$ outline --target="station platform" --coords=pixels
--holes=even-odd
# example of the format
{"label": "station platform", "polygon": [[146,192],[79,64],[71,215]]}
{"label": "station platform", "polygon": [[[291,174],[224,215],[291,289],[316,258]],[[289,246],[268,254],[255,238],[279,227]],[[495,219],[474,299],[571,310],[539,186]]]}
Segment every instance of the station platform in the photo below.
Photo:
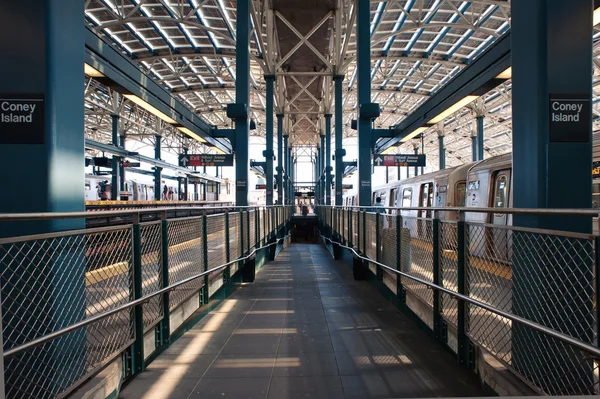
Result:
{"label": "station platform", "polygon": [[483,396],[477,376],[465,368],[457,366],[456,358],[381,295],[367,281],[354,281],[351,269],[346,262],[335,260],[322,244],[291,244],[272,261],[258,271],[254,283],[244,284],[164,351],[121,391],[119,398],[305,398],[432,397]]}

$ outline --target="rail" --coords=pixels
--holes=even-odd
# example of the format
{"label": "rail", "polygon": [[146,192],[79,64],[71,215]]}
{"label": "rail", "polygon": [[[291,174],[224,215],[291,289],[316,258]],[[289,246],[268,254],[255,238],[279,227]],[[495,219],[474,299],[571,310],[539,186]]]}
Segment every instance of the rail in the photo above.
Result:
{"label": "rail", "polygon": [[[257,251],[276,245],[292,212],[291,207],[276,206],[272,207],[237,207],[210,214],[203,208],[204,215],[183,218],[169,219],[167,209],[161,208],[161,221],[142,222],[142,214],[158,210],[146,209],[123,211],[97,212],[98,217],[130,215],[134,223],[126,225],[48,233],[0,239],[0,282],[2,314],[4,381],[3,387],[6,397],[54,398],[66,396],[109,363],[121,357],[128,377],[142,371],[148,358],[169,342],[170,336],[184,321],[183,313],[207,303],[212,296],[240,270],[241,263],[255,255]],[[81,213],[0,215],[0,227],[3,222],[75,219],[91,216],[86,211]],[[149,342],[155,343],[148,354]]]}
{"label": "rail", "polygon": [[433,331],[435,338],[455,351],[460,363],[475,368],[484,353],[490,354],[537,392],[551,395],[598,394],[600,390],[598,377],[600,354],[598,346],[599,313],[598,298],[600,262],[600,238],[594,234],[513,226],[506,217],[501,224],[493,224],[494,215],[523,215],[583,217],[597,222],[598,210],[451,208],[403,208],[318,206],[317,211],[322,237],[333,246],[333,253],[339,255],[339,248],[350,250],[356,259],[355,278],[366,278],[368,269]]}

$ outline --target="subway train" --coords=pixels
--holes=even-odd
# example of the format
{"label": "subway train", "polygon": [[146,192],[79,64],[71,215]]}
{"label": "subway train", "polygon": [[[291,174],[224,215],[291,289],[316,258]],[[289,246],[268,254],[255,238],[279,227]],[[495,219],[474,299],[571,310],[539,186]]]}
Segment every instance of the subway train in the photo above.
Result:
{"label": "subway train", "polygon": [[[414,207],[428,207],[507,208],[512,206],[512,154],[508,153],[483,160],[394,182],[374,188],[372,194],[372,204],[376,197],[380,197],[384,206],[401,208]],[[512,257],[512,230],[498,228],[487,231],[485,244],[475,240],[471,242],[471,252],[476,256],[483,256],[484,252],[493,253],[496,261],[509,264]],[[476,213],[472,212],[465,215],[465,221],[501,226],[512,226],[512,215],[500,213]],[[409,222],[405,219],[404,228],[409,229],[411,237],[426,239],[430,233],[426,223],[422,219],[415,222]],[[432,210],[400,210],[400,215],[412,218],[432,218]],[[593,197],[590,201],[590,207],[599,208],[598,197],[600,193],[600,179],[593,179]],[[458,212],[440,212],[440,219],[454,221],[458,219]],[[356,191],[345,196],[343,204],[347,206],[356,205]],[[595,231],[598,223],[593,223]],[[397,212],[393,209],[392,214]]]}
{"label": "subway train", "polygon": [[[154,182],[152,177],[140,174],[136,174],[136,179],[126,179],[122,192],[127,192],[129,200],[134,201],[151,201],[155,199],[154,188]],[[111,175],[94,175],[86,174],[85,179],[85,201],[94,201],[101,200],[99,188],[102,182],[107,181],[111,185]],[[162,191],[165,185],[172,190],[173,194],[168,194],[167,199],[172,200],[179,200],[179,186],[177,180],[167,178],[162,180],[161,187],[161,199],[163,199],[163,195]],[[216,184],[209,184],[207,188],[206,201],[218,201],[216,190]],[[188,184],[188,196],[190,201],[196,200],[194,197],[194,183]],[[228,197],[229,192],[227,184],[223,184],[221,190],[222,198]],[[197,200],[204,200],[202,197],[202,189],[200,185],[198,187],[198,196]],[[110,185],[107,190],[108,199],[115,200],[115,198],[110,198]]]}

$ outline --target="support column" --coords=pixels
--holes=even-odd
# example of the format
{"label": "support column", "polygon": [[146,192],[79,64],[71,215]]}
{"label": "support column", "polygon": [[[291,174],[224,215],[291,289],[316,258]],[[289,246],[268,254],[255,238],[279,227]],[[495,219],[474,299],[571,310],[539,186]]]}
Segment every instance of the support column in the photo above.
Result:
{"label": "support column", "polygon": [[[84,6],[80,0],[39,0],[35,1],[2,1],[0,8],[0,53],[5,54],[0,62],[0,92],[4,103],[36,106],[29,111],[0,111],[4,116],[31,117],[31,122],[6,122],[0,117],[0,166],[4,173],[2,185],[8,189],[0,198],[0,210],[4,213],[85,212],[84,183],[84,98],[82,85],[84,81]],[[70,242],[48,239],[39,251],[20,252],[8,249],[11,245],[2,245],[2,307],[4,347],[13,347],[80,321],[86,317],[85,275],[86,271],[85,235],[72,235]],[[86,374],[86,337],[83,329],[52,341],[52,349],[39,356],[24,355],[5,361],[5,397],[39,397],[44,392],[60,392],[65,386],[65,376],[74,382]],[[74,229],[85,229],[85,219],[1,223],[0,238],[35,234],[42,234]],[[27,353],[42,353],[43,349],[37,348]],[[36,319],[35,329],[26,323]]]}
{"label": "support column", "polygon": [[[189,200],[188,193],[189,178],[187,174],[186,175],[184,179],[184,196],[183,200],[187,201]],[[184,147],[183,150],[184,155],[187,155],[189,150],[188,148]]]}
{"label": "support column", "polygon": [[331,122],[332,114],[325,114],[326,136],[326,142],[325,165],[325,201],[326,205],[331,205],[331,187],[332,183],[331,164]]}
{"label": "support column", "polygon": [[[273,75],[265,75],[266,89],[266,149],[263,153],[266,163],[265,173],[266,175],[266,206],[273,205],[273,160],[274,156],[273,147],[273,91],[275,76]],[[278,132],[279,130],[279,117],[278,119]]]}
{"label": "support column", "polygon": [[[425,135],[421,134],[421,154],[425,154],[424,143],[424,136]],[[424,168],[422,165],[421,170],[421,175],[425,174],[424,173]]]}
{"label": "support column", "polygon": [[284,202],[282,203],[286,204],[290,195],[289,190],[289,158],[288,139],[288,135],[283,136],[283,144],[284,152],[283,150],[284,164],[284,170],[285,174],[284,177],[283,182]]}
{"label": "support column", "polygon": [[477,138],[476,136],[472,134],[471,137],[472,156],[472,161],[474,162],[478,161],[477,146]]}
{"label": "support column", "polygon": [[356,18],[357,48],[357,66],[358,108],[358,184],[359,206],[371,206],[371,127],[372,123],[371,118],[361,114],[361,107],[371,102],[371,63],[370,4],[370,0],[356,0],[357,6]]}
{"label": "support column", "polygon": [[[419,150],[418,145],[414,145],[414,153],[415,155],[419,154]],[[418,176],[418,168],[416,165],[414,168],[414,175],[415,177]]]}
{"label": "support column", "polygon": [[479,114],[476,118],[477,131],[476,142],[475,146],[477,151],[477,160],[484,160],[484,116]]}
{"label": "support column", "polygon": [[[207,188],[209,183],[206,179],[203,183],[203,189],[202,187],[203,193],[202,192],[203,199],[205,202],[207,199],[208,188],[207,190]],[[207,172],[206,166],[204,166],[203,169],[203,173],[206,174]]]}
{"label": "support column", "polygon": [[[511,2],[511,34],[513,101],[512,111],[513,137],[512,203],[507,205],[516,208],[590,208],[592,192],[592,140],[591,136],[593,1],[534,0]],[[524,235],[514,232],[512,240],[513,310],[516,314],[586,342],[593,342],[593,328],[585,327],[594,325],[594,306],[584,304],[580,298],[593,298],[594,261],[578,260],[574,249],[558,250],[550,263],[538,255],[548,246],[539,241],[540,248],[534,248]],[[530,330],[513,324],[512,364],[530,378],[541,380],[548,395],[591,394],[595,379],[591,362],[583,359],[583,353],[566,349]],[[515,215],[512,222],[518,226],[592,233],[592,218],[533,216]],[[572,112],[555,110],[560,104],[581,107],[579,111]],[[579,120],[570,122],[553,122],[552,118],[562,115]],[[560,286],[548,282],[553,276],[559,276]],[[579,377],[566,381],[564,370],[569,370],[569,375]],[[549,302],[553,304],[552,310],[547,309]]]}
{"label": "support column", "polygon": [[[125,173],[125,168],[122,163],[119,166],[120,171],[119,175],[120,179],[120,187],[123,189],[125,186],[125,182],[126,178]],[[122,133],[119,137],[119,144],[121,148],[125,149],[125,144],[126,136]]]}
{"label": "support column", "polygon": [[[154,166],[154,186],[155,200],[159,200],[163,199],[162,194],[163,190],[162,189],[162,167]],[[161,158],[161,136],[156,134],[155,139],[155,151],[154,158],[158,160]]]}
{"label": "support column", "polygon": [[249,48],[250,42],[249,38],[251,26],[250,25],[250,0],[239,0],[235,3],[237,8],[236,21],[236,100],[237,111],[235,119],[236,141],[235,155],[236,157],[236,206],[248,206],[249,142],[250,84],[250,59]]}
{"label": "support column", "polygon": [[277,114],[277,139],[278,143],[277,158],[277,178],[278,204],[282,205],[283,197],[283,178],[282,180],[283,172],[283,122],[284,114]]}
{"label": "support column", "polygon": [[320,204],[325,204],[325,191],[326,193],[325,182],[326,184],[324,171],[326,162],[325,163],[326,151],[326,136],[321,134],[320,137],[321,142],[320,142],[319,163],[318,176],[319,186]]}
{"label": "support column", "polygon": [[438,133],[438,141],[439,161],[439,169],[442,170],[446,168],[446,158],[445,160],[446,153],[444,143],[444,134],[442,133]]}
{"label": "support column", "polygon": [[343,105],[342,92],[344,75],[337,75],[334,77],[335,93],[335,206],[342,206],[343,188],[343,176],[344,168],[343,163],[346,152],[343,148]]}
{"label": "support column", "polygon": [[[121,163],[121,157],[114,155],[112,157],[112,167],[111,190],[111,200],[119,200],[120,187],[121,177],[120,179]],[[112,119],[112,143],[115,147],[119,147],[119,127],[120,119],[119,115],[111,115]]]}

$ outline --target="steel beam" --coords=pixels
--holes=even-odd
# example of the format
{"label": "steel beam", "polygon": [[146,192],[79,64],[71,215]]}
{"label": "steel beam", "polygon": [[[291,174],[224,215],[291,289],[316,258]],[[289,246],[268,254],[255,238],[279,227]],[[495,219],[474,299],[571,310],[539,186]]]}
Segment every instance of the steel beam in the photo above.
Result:
{"label": "steel beam", "polygon": [[495,77],[511,66],[511,35],[510,31],[499,38],[474,61],[465,68],[441,88],[421,106],[398,125],[394,127],[396,137],[382,141],[376,148],[375,152],[381,152],[395,145],[404,137],[425,124],[433,118],[468,95],[473,94],[481,95],[504,81]]}
{"label": "steel beam", "polygon": [[361,112],[361,107],[371,103],[371,65],[370,4],[369,0],[356,0],[357,16],[356,34],[357,56],[358,96],[357,100],[358,112],[358,154],[358,194],[360,206],[367,206],[371,205],[371,125],[372,120]]}
{"label": "steel beam", "polygon": [[[162,192],[163,192],[161,184],[162,170],[163,168],[159,166],[154,166],[154,188],[155,200],[162,200]],[[162,137],[158,135],[155,136],[154,157],[157,161],[161,159],[161,141]]]}
{"label": "steel beam", "polygon": [[342,97],[343,81],[344,75],[338,75],[334,77],[335,93],[335,206],[342,206],[343,182],[343,177],[344,167],[343,158],[346,152],[343,148],[343,101]]}
{"label": "steel beam", "polygon": [[[112,160],[111,192],[111,200],[119,200],[120,184],[121,180],[120,175],[121,170],[120,163],[122,159],[117,155],[113,155]],[[120,119],[119,115],[112,115],[112,143],[115,147],[119,147],[119,129]]]}
{"label": "steel beam", "polygon": [[332,183],[331,164],[331,124],[332,114],[325,114],[325,127],[326,133],[325,138],[326,142],[325,157],[325,205],[331,205],[331,187]]}
{"label": "steel beam", "polygon": [[273,103],[274,99],[273,94],[274,83],[275,77],[272,75],[265,75],[266,87],[266,109],[265,113],[266,123],[265,129],[266,133],[266,149],[263,154],[266,161],[266,166],[265,170],[266,176],[266,205],[273,205],[273,160],[274,156],[273,147]]}
{"label": "steel beam", "polygon": [[236,103],[238,107],[243,108],[242,112],[236,116],[235,120],[236,138],[236,206],[248,206],[248,201],[249,145],[249,117],[250,95],[250,56],[249,52],[250,38],[250,0],[239,0],[236,2],[237,12],[236,39]]}
{"label": "steel beam", "polygon": [[278,204],[282,205],[283,201],[283,139],[283,121],[284,115],[280,114],[277,114],[277,141],[278,145],[277,154],[277,178]]}

